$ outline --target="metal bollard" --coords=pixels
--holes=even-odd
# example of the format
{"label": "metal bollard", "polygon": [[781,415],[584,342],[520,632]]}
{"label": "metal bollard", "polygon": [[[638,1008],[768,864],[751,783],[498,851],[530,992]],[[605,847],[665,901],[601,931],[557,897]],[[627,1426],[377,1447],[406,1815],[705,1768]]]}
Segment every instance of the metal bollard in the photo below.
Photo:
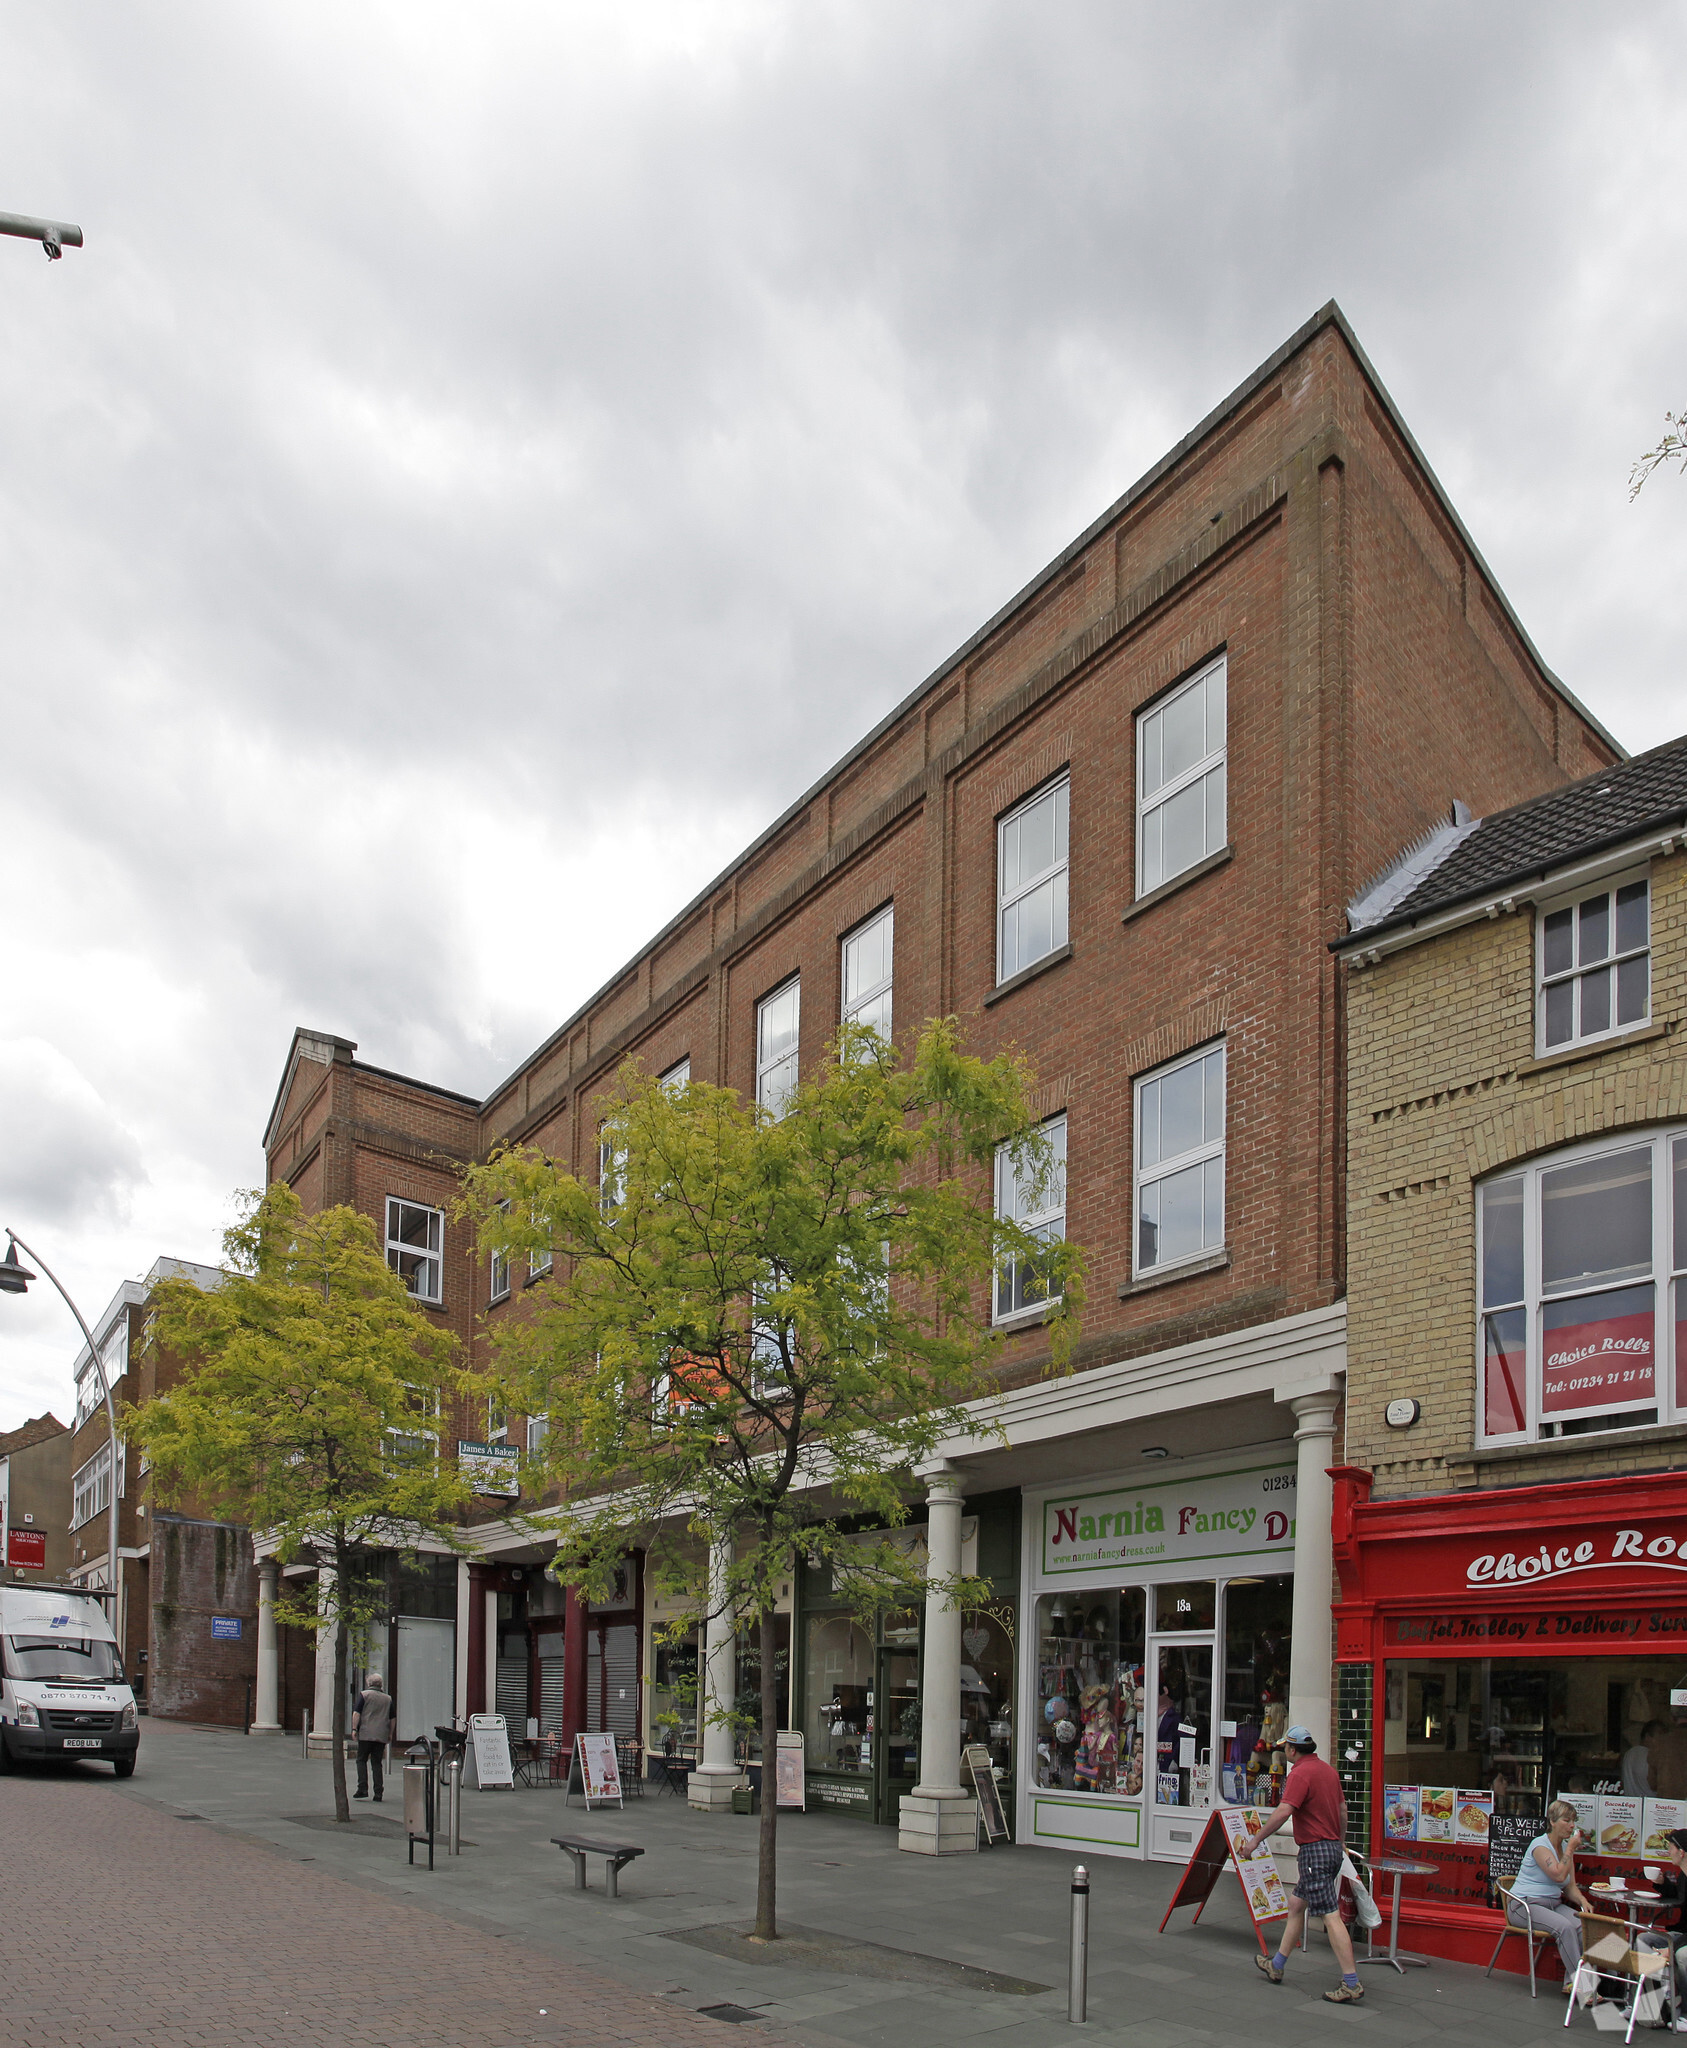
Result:
{"label": "metal bollard", "polygon": [[1089,1876],[1085,1865],[1079,1864],[1074,1867],[1071,1888],[1071,1918],[1068,2011],[1069,2023],[1085,2023],[1087,2019],[1087,1960],[1089,1904]]}
{"label": "metal bollard", "polygon": [[310,1708],[302,1709],[302,1757],[308,1762],[309,1752]]}
{"label": "metal bollard", "polygon": [[462,1775],[462,1759],[454,1756],[447,1766],[450,1783],[450,1818],[449,1851],[454,1856],[460,1853],[460,1830]]}

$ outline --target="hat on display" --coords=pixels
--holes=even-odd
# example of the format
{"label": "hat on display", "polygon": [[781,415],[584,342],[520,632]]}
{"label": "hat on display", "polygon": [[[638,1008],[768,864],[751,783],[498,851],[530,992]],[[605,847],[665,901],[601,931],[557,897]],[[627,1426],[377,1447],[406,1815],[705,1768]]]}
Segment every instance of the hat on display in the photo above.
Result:
{"label": "hat on display", "polygon": [[1284,1744],[1310,1750],[1316,1750],[1316,1741],[1311,1731],[1301,1724],[1296,1724],[1287,1729],[1281,1739]]}

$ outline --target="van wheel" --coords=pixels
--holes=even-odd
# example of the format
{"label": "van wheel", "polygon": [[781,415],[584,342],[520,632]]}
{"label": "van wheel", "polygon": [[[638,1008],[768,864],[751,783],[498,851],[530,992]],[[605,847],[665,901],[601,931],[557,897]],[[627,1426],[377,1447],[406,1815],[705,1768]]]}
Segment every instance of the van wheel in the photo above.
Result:
{"label": "van wheel", "polygon": [[0,1775],[11,1774],[15,1767],[15,1762],[9,1747],[6,1742],[3,1734],[0,1734]]}
{"label": "van wheel", "polygon": [[113,1758],[113,1764],[115,1776],[120,1779],[130,1778],[134,1773],[136,1760],[132,1757]]}

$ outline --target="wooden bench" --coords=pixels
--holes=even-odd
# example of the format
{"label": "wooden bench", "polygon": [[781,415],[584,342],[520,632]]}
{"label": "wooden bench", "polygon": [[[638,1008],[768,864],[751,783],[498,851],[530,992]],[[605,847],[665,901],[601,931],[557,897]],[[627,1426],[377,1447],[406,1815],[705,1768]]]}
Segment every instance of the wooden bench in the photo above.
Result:
{"label": "wooden bench", "polygon": [[575,1889],[587,1890],[586,1859],[587,1855],[602,1855],[605,1859],[605,1889],[610,1898],[618,1897],[618,1877],[622,1868],[645,1850],[640,1846],[571,1836],[551,1838],[557,1847],[573,1857],[575,1870]]}

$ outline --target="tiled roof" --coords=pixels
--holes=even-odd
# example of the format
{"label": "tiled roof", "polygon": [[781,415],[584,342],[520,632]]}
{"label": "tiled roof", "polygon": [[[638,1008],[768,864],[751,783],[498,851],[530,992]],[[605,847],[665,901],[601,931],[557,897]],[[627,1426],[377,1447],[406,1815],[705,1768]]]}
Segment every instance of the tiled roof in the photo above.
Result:
{"label": "tiled roof", "polygon": [[61,1423],[49,1412],[28,1421],[12,1432],[0,1434],[0,1457],[20,1451],[65,1432],[67,1426]]}
{"label": "tiled roof", "polygon": [[[1687,822],[1687,740],[1684,736],[1570,785],[1485,818],[1461,831],[1447,833],[1441,857],[1402,896],[1392,901],[1379,880],[1349,909],[1350,930],[1371,933],[1389,930],[1523,882],[1653,830]],[[1388,904],[1381,917],[1365,921],[1366,905]],[[1422,841],[1405,855],[1421,858]]]}

